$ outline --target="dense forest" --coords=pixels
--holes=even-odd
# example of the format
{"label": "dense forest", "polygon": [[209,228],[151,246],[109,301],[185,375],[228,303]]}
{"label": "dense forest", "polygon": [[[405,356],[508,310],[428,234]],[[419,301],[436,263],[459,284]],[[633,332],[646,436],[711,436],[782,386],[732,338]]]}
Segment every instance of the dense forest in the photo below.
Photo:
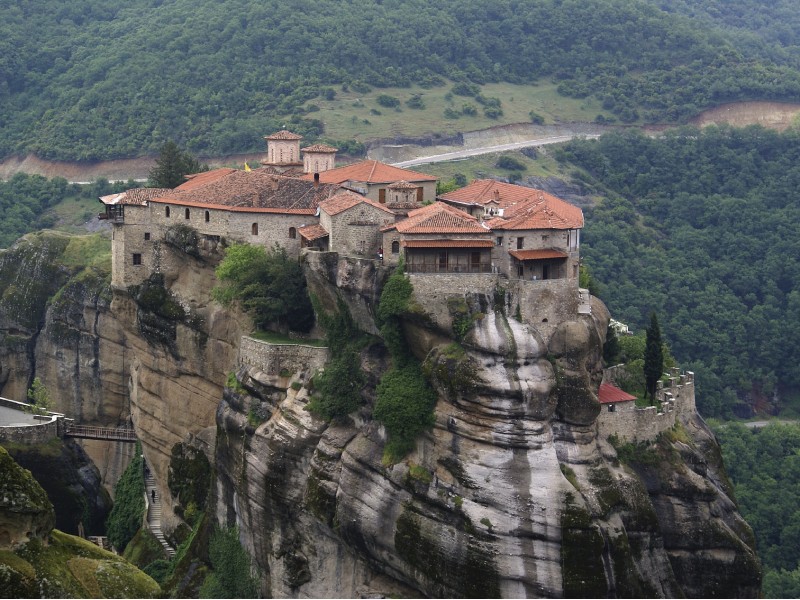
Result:
{"label": "dense forest", "polygon": [[800,598],[800,425],[774,423],[762,429],[750,430],[741,425],[733,424],[716,427],[715,431],[722,448],[725,465],[733,484],[741,514],[753,528],[756,539],[758,553],[764,567],[763,593],[765,598]]}
{"label": "dense forest", "polygon": [[[748,0],[737,13],[724,2],[684,0],[676,6],[654,0],[447,0],[431,3],[423,1],[329,0],[289,2],[285,0],[133,0],[123,3],[106,0],[29,0],[3,5],[0,23],[0,156],[32,152],[45,158],[86,160],[152,154],[170,138],[195,154],[219,154],[260,149],[262,135],[287,123],[310,138],[324,134],[324,121],[307,114],[309,100],[333,95],[343,87],[368,90],[370,86],[480,84],[497,81],[516,83],[555,81],[561,94],[574,97],[594,96],[618,121],[679,121],[710,105],[737,99],[800,99],[800,57],[796,20],[783,0],[771,18],[755,18],[768,5]],[[769,39],[762,31],[780,23],[781,39]]]}
{"label": "dense forest", "polygon": [[800,133],[792,130],[782,134],[758,127],[739,129],[710,127],[702,131],[689,128],[677,129],[654,139],[633,131],[610,134],[596,141],[578,140],[567,144],[558,157],[584,169],[576,175],[595,185],[604,200],[587,213],[582,254],[593,274],[603,285],[602,295],[615,317],[637,328],[645,327],[650,311],[656,311],[677,361],[698,374],[698,405],[703,415],[750,415],[751,404],[769,410],[777,392],[783,408],[792,402],[800,385],[800,219]]}

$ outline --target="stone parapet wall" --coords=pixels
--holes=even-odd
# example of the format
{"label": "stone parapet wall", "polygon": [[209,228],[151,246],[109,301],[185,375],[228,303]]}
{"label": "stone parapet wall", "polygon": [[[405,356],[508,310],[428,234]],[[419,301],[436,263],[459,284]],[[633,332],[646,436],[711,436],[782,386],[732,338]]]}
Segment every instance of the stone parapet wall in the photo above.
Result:
{"label": "stone parapet wall", "polygon": [[[609,412],[606,404],[597,418],[598,435],[605,440],[613,434],[623,442],[651,442],[661,433],[675,426],[678,418],[694,414],[696,410],[695,397],[694,373],[688,371],[682,374],[678,369],[671,369],[669,381],[657,383],[656,399],[661,405],[661,412],[654,406],[638,408],[633,402],[617,403],[615,412]],[[612,383],[625,365],[617,365],[604,371],[603,381]]]}
{"label": "stone parapet wall", "polygon": [[288,372],[294,374],[305,371],[311,373],[323,367],[328,360],[328,348],[297,344],[279,344],[260,341],[243,335],[239,350],[239,365],[254,367],[268,375],[276,376]]}
{"label": "stone parapet wall", "polygon": [[[63,426],[64,414],[48,412],[44,415],[34,415],[26,414],[25,416],[31,418],[39,423],[22,426],[0,426],[0,443],[9,442],[30,445],[41,444],[63,435]],[[30,408],[28,404],[0,397],[0,405],[22,412],[27,413],[26,407]]]}

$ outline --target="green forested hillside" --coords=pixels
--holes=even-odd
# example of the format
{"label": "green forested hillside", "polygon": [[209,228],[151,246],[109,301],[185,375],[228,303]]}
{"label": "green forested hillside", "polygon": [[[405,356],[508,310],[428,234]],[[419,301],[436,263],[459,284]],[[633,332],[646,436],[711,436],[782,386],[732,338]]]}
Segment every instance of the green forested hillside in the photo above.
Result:
{"label": "green forested hillside", "polygon": [[611,134],[596,141],[575,141],[567,145],[559,157],[582,167],[605,198],[586,216],[583,255],[593,274],[604,284],[603,296],[615,317],[640,329],[646,325],[650,311],[655,309],[677,361],[698,374],[698,405],[704,415],[746,414],[747,408],[738,405],[746,392],[767,404],[778,389],[784,404],[793,400],[800,383],[800,150],[800,133],[792,130],[782,134],[756,127],[737,129],[711,127],[702,131],[685,128],[652,139],[635,132]]}
{"label": "green forested hillside", "polygon": [[169,138],[198,155],[261,149],[261,136],[285,124],[312,137],[323,133],[324,121],[303,115],[308,101],[340,90],[417,83],[432,87],[448,81],[475,83],[557,81],[560,93],[578,98],[593,94],[618,120],[679,120],[710,104],[744,98],[800,100],[800,54],[793,45],[776,52],[774,45],[746,43],[743,36],[676,13],[664,13],[653,0],[458,0],[424,1],[306,0],[133,0],[123,3],[106,0],[30,0],[2,5],[0,16],[0,156],[31,152],[46,158],[95,159],[152,153]]}

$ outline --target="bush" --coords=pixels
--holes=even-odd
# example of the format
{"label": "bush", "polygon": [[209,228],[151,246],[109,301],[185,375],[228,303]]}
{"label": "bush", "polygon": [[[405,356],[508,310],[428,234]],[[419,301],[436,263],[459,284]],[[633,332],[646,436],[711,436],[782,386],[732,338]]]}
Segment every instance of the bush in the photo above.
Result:
{"label": "bush", "polygon": [[465,82],[456,83],[452,88],[451,92],[456,95],[469,97],[478,95],[480,91],[480,87],[475,84]]}
{"label": "bush", "polygon": [[499,157],[495,165],[497,168],[510,170],[515,171],[522,171],[526,170],[526,165],[519,160],[510,156],[504,156]]}
{"label": "bush", "polygon": [[409,108],[421,110],[421,109],[425,109],[425,104],[420,94],[415,94],[405,103]]}
{"label": "bush", "polygon": [[385,94],[379,94],[376,99],[379,105],[388,108],[394,108],[400,106],[400,101],[398,98]]}
{"label": "bush", "polygon": [[544,124],[544,117],[541,115],[533,111],[530,111],[529,114],[530,119],[533,124],[541,125]]}

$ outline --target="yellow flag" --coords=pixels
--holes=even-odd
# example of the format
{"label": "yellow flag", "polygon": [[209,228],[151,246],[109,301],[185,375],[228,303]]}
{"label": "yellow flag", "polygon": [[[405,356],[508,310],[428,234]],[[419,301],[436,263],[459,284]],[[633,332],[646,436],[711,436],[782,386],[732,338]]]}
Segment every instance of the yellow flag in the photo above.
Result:
{"label": "yellow flag", "polygon": [[245,172],[250,172],[251,170],[251,169],[247,163],[246,161],[244,164],[244,168]]}

